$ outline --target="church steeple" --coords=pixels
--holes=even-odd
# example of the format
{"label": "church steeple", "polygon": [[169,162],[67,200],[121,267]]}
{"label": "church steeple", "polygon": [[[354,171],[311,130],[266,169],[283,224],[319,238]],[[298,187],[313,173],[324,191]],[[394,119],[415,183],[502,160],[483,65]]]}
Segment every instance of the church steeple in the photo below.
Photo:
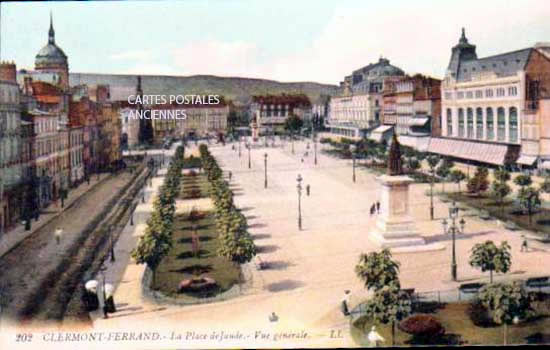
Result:
{"label": "church steeple", "polygon": [[50,26],[48,34],[48,43],[51,44],[55,44],[55,34],[53,26],[53,21],[52,14],[50,11]]}

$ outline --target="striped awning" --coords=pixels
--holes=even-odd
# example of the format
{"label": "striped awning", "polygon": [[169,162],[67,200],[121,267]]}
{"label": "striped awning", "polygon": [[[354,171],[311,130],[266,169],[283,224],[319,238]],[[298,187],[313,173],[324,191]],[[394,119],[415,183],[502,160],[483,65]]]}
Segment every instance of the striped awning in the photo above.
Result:
{"label": "striped awning", "polygon": [[435,153],[447,156],[497,165],[504,165],[508,150],[508,146],[503,144],[498,144],[474,142],[465,140],[440,138],[432,138],[428,147],[428,152]]}
{"label": "striped awning", "polygon": [[537,156],[523,155],[521,155],[517,161],[517,163],[523,165],[532,166],[535,162],[537,160]]}
{"label": "striped awning", "polygon": [[417,118],[412,118],[407,120],[407,125],[412,126],[424,126],[429,120],[429,118],[425,117],[415,117]]}
{"label": "striped awning", "polygon": [[393,129],[393,125],[381,125],[372,131],[368,138],[377,142],[381,142],[384,137],[384,134],[392,130]]}

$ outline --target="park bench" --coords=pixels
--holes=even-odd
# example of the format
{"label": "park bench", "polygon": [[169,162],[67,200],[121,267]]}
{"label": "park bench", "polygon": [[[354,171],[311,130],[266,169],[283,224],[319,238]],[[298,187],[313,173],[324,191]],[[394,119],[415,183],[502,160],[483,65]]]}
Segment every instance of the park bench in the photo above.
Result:
{"label": "park bench", "polygon": [[550,278],[549,276],[545,276],[543,277],[536,277],[527,279],[525,285],[528,287],[538,288],[550,286]]}
{"label": "park bench", "polygon": [[486,284],[482,283],[464,283],[466,284],[461,284],[459,287],[459,291],[465,293],[476,293]]}

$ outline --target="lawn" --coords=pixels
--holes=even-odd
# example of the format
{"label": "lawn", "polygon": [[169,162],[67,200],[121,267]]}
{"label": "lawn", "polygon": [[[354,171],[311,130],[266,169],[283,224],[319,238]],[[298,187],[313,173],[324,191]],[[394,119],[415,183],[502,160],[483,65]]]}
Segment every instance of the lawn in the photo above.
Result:
{"label": "lawn", "polygon": [[182,184],[179,197],[181,199],[192,199],[205,198],[209,196],[209,190],[210,186],[206,177],[203,173],[199,174],[194,172],[195,175],[188,174],[184,175],[182,180]]}
{"label": "lawn", "polygon": [[543,208],[538,209],[536,213],[532,215],[532,222],[530,225],[528,215],[522,213],[520,209],[515,204],[513,200],[507,199],[502,205],[492,198],[487,196],[472,196],[462,193],[448,193],[444,195],[453,200],[463,203],[475,208],[488,211],[492,217],[494,217],[506,222],[511,221],[515,223],[519,226],[526,229],[539,232],[550,233],[550,210]]}
{"label": "lawn", "polygon": [[[215,224],[214,214],[210,212],[200,212],[202,218],[195,222],[190,221],[187,213],[175,215],[173,226],[173,245],[170,251],[157,268],[155,283],[152,288],[172,297],[180,299],[187,299],[191,302],[198,298],[214,296],[229,289],[239,281],[240,267],[229,262],[216,254],[218,233]],[[214,279],[218,284],[217,288],[207,294],[202,293],[191,293],[181,294],[177,292],[180,281],[198,276],[209,277]],[[199,239],[199,255],[195,256],[192,250],[192,234],[195,225]]]}
{"label": "lawn", "polygon": [[[445,334],[437,339],[431,338],[435,341],[432,345],[498,345],[503,344],[503,327],[498,325],[476,326],[471,317],[471,307],[469,303],[453,303],[441,305],[428,311],[439,320],[446,330]],[[537,344],[550,342],[550,318],[541,316],[532,320],[508,327],[508,344]],[[372,323],[366,316],[362,316],[353,323],[351,330],[352,337],[360,345],[369,345],[365,335],[371,329]],[[395,342],[397,346],[422,345],[412,341],[412,336],[401,331],[396,326],[396,338]],[[391,326],[376,325],[377,330],[387,341],[382,345],[391,346]]]}

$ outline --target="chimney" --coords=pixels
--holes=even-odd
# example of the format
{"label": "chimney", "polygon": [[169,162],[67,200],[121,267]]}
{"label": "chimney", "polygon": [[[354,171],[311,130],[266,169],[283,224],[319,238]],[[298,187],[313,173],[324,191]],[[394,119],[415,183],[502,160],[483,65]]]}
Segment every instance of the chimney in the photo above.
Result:
{"label": "chimney", "polygon": [[4,61],[0,62],[0,80],[8,81],[16,83],[16,67],[15,63],[11,62]]}

